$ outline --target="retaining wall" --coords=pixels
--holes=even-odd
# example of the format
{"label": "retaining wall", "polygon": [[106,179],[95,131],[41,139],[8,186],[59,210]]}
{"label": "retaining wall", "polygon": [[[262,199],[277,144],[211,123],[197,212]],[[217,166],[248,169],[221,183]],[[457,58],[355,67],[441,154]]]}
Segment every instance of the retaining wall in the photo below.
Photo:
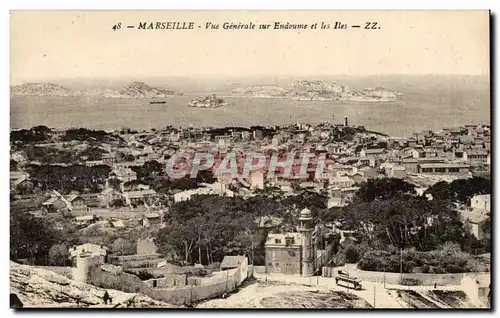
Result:
{"label": "retaining wall", "polygon": [[414,273],[404,273],[401,275],[400,273],[386,272],[385,274],[382,272],[366,271],[360,270],[354,267],[338,268],[340,267],[323,267],[322,276],[325,277],[331,277],[335,276],[338,270],[341,269],[346,272],[351,276],[358,278],[363,281],[376,282],[384,282],[384,278],[387,284],[399,284],[401,279],[415,279],[421,281],[420,285],[426,285],[430,286],[435,284],[443,286],[444,285],[461,285],[464,277],[466,275],[473,277],[480,275],[489,275],[489,273],[456,273],[436,274]]}

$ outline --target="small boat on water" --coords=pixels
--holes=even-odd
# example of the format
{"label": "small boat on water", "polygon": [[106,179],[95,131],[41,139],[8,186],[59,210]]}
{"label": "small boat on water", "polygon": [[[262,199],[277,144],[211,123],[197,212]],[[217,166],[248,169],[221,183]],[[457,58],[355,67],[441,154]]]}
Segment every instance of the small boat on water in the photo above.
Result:
{"label": "small boat on water", "polygon": [[165,101],[150,101],[149,104],[164,104],[167,102]]}

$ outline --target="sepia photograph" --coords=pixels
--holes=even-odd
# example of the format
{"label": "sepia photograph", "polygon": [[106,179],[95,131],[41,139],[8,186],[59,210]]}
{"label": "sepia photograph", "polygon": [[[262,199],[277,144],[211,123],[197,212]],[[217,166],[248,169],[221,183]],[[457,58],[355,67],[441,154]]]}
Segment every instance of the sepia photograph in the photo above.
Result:
{"label": "sepia photograph", "polygon": [[409,310],[492,309],[491,272],[491,140],[490,11],[159,11],[10,11],[10,254],[9,269],[10,309],[54,308],[157,309],[392,309]]}

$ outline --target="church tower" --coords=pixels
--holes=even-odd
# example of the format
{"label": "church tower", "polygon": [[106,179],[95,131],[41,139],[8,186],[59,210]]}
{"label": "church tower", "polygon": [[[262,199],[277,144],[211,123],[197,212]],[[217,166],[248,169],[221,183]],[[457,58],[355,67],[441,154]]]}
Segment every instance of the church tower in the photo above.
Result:
{"label": "church tower", "polygon": [[302,239],[302,276],[312,276],[314,271],[314,267],[313,244],[313,234],[314,228],[311,211],[305,207],[300,214],[298,232],[301,233]]}

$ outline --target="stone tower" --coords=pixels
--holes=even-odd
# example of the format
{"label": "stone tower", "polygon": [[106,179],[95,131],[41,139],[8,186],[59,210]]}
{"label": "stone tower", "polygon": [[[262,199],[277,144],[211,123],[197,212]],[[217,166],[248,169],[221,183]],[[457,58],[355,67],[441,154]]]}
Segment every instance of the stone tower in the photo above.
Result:
{"label": "stone tower", "polygon": [[348,118],[346,115],[344,118],[344,126],[347,127],[348,125]]}
{"label": "stone tower", "polygon": [[86,252],[79,255],[75,257],[74,261],[74,265],[72,269],[72,276],[73,280],[84,283],[88,283],[89,277],[89,271],[92,266],[96,264],[102,264],[101,257],[92,255],[92,253]]}
{"label": "stone tower", "polygon": [[299,219],[299,223],[298,232],[301,233],[302,239],[302,276],[312,276],[314,271],[313,241],[312,235],[313,237],[314,226],[311,211],[306,208],[301,211]]}

